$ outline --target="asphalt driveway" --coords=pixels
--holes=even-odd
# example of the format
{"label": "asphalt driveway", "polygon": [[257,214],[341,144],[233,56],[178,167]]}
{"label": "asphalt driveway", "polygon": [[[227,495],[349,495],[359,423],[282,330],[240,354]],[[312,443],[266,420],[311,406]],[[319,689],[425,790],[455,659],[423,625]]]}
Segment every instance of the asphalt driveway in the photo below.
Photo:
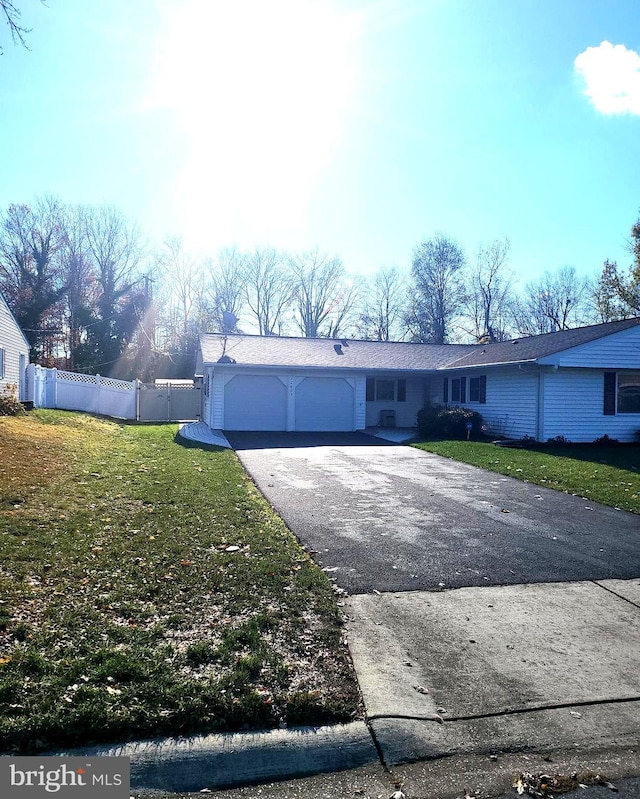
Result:
{"label": "asphalt driveway", "polygon": [[232,433],[227,436],[252,478],[303,543],[337,583],[350,594],[517,584],[635,578],[640,574],[640,520],[638,516],[456,462],[406,446],[392,445],[364,434],[316,434]]}

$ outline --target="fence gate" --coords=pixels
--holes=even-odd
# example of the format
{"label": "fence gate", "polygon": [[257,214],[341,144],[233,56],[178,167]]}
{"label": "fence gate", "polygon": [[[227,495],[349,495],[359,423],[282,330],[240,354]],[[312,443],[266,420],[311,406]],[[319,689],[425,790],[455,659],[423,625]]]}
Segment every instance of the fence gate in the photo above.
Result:
{"label": "fence gate", "polygon": [[188,421],[200,419],[201,410],[201,386],[168,383],[164,384],[150,384],[138,383],[138,421]]}

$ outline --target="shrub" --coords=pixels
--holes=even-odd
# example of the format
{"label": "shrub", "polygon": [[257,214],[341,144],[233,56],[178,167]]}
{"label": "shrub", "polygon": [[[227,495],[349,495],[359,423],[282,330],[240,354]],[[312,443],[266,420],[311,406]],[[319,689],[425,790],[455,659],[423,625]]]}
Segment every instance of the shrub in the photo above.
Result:
{"label": "shrub", "polygon": [[23,413],[24,409],[18,398],[18,388],[16,384],[7,384],[2,391],[0,389],[0,416],[14,416]]}
{"label": "shrub", "polygon": [[593,441],[593,445],[604,446],[609,446],[616,445],[620,443],[618,439],[611,437],[605,433],[604,435],[597,438]]}
{"label": "shrub", "polygon": [[570,440],[563,435],[557,435],[557,436],[547,439],[547,444],[552,445],[562,445],[571,444]]}
{"label": "shrub", "polygon": [[418,412],[417,421],[419,433],[425,438],[462,439],[467,437],[467,422],[472,424],[471,436],[476,438],[482,435],[482,417],[478,412],[462,407],[457,406],[449,407],[437,406],[427,406]]}
{"label": "shrub", "polygon": [[520,439],[520,443],[521,447],[526,449],[534,447],[538,445],[536,438],[527,434]]}

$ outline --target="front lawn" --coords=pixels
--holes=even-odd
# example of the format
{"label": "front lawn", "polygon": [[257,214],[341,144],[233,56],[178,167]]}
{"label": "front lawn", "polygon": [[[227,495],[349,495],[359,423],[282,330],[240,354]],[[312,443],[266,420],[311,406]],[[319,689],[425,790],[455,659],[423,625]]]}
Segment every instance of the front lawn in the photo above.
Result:
{"label": "front lawn", "polygon": [[486,442],[448,440],[421,442],[413,445],[419,448],[446,457],[543,486],[578,495],[603,504],[634,512],[640,514],[640,446],[634,445],[609,446],[575,445],[546,447],[542,449],[523,449],[499,447]]}
{"label": "front lawn", "polygon": [[0,751],[27,753],[50,748],[155,736],[346,721],[360,713],[357,684],[347,650],[335,594],[325,574],[314,563],[248,479],[233,452],[182,446],[174,441],[176,425],[134,426],[58,411],[39,411],[0,422]]}

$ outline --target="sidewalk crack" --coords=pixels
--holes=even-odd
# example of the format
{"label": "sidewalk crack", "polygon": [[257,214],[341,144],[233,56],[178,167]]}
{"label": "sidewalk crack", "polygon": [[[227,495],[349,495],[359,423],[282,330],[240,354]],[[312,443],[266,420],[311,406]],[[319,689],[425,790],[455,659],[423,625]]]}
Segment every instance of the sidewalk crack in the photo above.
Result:
{"label": "sidewalk crack", "polygon": [[635,607],[640,609],[640,603],[635,602],[627,597],[620,594],[611,588],[603,584],[599,580],[594,580],[593,583],[604,590],[625,601]]}
{"label": "sidewalk crack", "polygon": [[379,714],[368,716],[367,723],[382,719],[394,719],[420,721],[437,721],[444,724],[460,721],[468,721],[491,718],[496,718],[513,715],[520,715],[542,711],[567,709],[581,707],[590,707],[602,705],[631,703],[640,701],[640,695],[628,697],[582,701],[553,704],[544,704],[532,706],[525,708],[510,708],[499,711],[461,716],[452,716],[439,720],[430,715]]}
{"label": "sidewalk crack", "polygon": [[365,720],[366,725],[368,729],[382,766],[385,772],[391,773],[391,771],[385,760],[381,744],[379,742],[375,731],[370,723],[371,719],[367,717]]}

